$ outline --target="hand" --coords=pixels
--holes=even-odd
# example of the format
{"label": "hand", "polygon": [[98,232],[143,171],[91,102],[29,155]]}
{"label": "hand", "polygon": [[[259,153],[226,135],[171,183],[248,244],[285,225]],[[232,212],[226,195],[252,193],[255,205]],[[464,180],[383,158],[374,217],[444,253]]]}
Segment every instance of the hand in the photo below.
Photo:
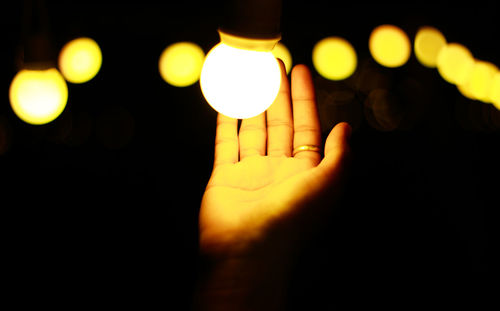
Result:
{"label": "hand", "polygon": [[297,65],[293,70],[291,76],[291,90],[282,64],[282,81],[279,95],[267,112],[253,118],[243,120],[238,134],[238,121],[219,114],[216,131],[214,168],[203,197],[199,219],[200,233],[200,246],[203,253],[218,256],[238,256],[251,254],[264,250],[290,249],[304,232],[302,229],[316,226],[310,219],[319,219],[324,215],[325,207],[330,207],[337,193],[348,150],[347,140],[350,135],[350,126],[346,123],[338,123],[330,133],[324,147],[324,158],[318,151],[302,151],[292,155],[294,148],[305,145],[321,146],[321,133],[311,75],[307,67],[303,65]]}

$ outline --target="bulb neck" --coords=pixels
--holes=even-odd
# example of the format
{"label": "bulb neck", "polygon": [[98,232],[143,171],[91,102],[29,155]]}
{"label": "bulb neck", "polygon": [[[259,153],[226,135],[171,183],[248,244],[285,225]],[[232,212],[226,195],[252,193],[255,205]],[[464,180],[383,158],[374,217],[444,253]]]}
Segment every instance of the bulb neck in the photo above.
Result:
{"label": "bulb neck", "polygon": [[262,51],[270,51],[281,38],[281,29],[282,0],[223,0],[223,11],[219,25],[219,32],[221,35],[221,41],[231,46],[244,49]]}
{"label": "bulb neck", "polygon": [[22,66],[22,69],[31,70],[47,70],[52,68],[56,68],[56,66],[55,62],[51,61],[40,61],[38,62],[24,62]]}
{"label": "bulb neck", "polygon": [[28,69],[32,69],[36,70],[41,69],[47,69],[55,66],[56,58],[56,52],[54,49],[49,30],[49,17],[45,1],[25,1],[23,15],[22,44],[22,67]]}
{"label": "bulb neck", "polygon": [[268,52],[272,51],[275,45],[279,42],[281,38],[280,33],[273,38],[250,38],[231,34],[219,29],[218,31],[220,36],[221,42],[233,47],[247,50]]}

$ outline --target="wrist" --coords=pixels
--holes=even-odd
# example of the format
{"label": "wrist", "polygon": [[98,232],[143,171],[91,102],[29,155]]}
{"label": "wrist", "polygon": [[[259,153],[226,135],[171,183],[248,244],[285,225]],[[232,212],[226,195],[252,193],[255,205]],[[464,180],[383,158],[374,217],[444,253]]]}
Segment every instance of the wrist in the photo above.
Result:
{"label": "wrist", "polygon": [[202,276],[198,288],[196,300],[196,310],[277,310],[282,307],[286,290],[287,278],[291,262],[280,257],[259,255],[255,256],[216,258],[204,258]]}

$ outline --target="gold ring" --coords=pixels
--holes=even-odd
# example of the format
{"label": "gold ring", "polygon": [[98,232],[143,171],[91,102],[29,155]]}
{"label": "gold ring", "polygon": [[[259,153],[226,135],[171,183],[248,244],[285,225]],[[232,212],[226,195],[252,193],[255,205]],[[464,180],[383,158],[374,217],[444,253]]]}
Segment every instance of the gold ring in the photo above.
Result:
{"label": "gold ring", "polygon": [[298,153],[304,151],[320,152],[321,150],[321,148],[317,146],[313,145],[301,145],[303,146],[299,146],[293,149],[293,156],[294,156]]}

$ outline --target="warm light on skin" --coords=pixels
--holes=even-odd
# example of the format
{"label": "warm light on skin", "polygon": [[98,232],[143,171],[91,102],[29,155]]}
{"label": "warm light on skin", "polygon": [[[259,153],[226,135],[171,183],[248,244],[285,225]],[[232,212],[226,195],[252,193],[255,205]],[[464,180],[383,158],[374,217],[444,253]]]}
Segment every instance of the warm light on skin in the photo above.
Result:
{"label": "warm light on skin", "polygon": [[476,61],[471,69],[469,77],[466,83],[459,86],[460,91],[467,97],[478,100],[488,103],[490,102],[490,91],[492,87],[494,75],[498,72],[498,68],[493,64],[488,62],[482,61]]}
{"label": "warm light on skin", "polygon": [[200,83],[202,91],[208,103],[218,112],[232,118],[243,119],[253,117],[263,112],[272,104],[278,93],[281,80],[280,64],[271,52],[245,50],[233,47],[223,43],[218,43],[207,55],[201,72]]}
{"label": "warm light on skin", "polygon": [[472,70],[474,63],[474,59],[470,51],[463,45],[456,43],[449,43],[440,50],[437,61],[437,69],[443,79],[452,84],[461,85],[466,83]]}
{"label": "warm light on skin", "polygon": [[331,37],[320,40],[314,47],[312,54],[313,65],[318,73],[326,79],[335,80],[340,80],[345,79],[352,75],[357,66],[357,56],[355,51],[351,44],[343,38],[337,37]]}
{"label": "warm light on skin", "polygon": [[285,65],[286,70],[287,74],[291,72],[290,71],[292,67],[292,57],[290,52],[286,46],[280,42],[276,44],[276,45],[272,51],[273,55],[277,58],[282,60]]}
{"label": "warm light on skin", "polygon": [[382,66],[393,68],[403,66],[408,60],[411,53],[411,46],[410,41],[406,33],[401,29],[393,25],[381,25],[374,29],[371,34],[369,40],[369,49],[373,58]]}
{"label": "warm light on skin", "polygon": [[492,80],[492,82],[489,96],[489,100],[499,111],[500,109],[500,72],[497,72],[494,76]]}
{"label": "warm light on skin", "polygon": [[189,86],[195,83],[199,80],[202,66],[205,56],[204,52],[200,46],[190,42],[178,42],[167,47],[162,53],[159,59],[159,71],[162,78],[171,85],[178,87],[184,87]]}
{"label": "warm light on skin", "polygon": [[64,79],[57,69],[52,68],[45,70],[21,70],[14,78],[10,86],[9,96],[12,109],[19,118],[28,123],[37,125],[51,122],[60,115],[66,106],[68,95],[68,91],[66,83]]}
{"label": "warm light on skin", "polygon": [[59,68],[62,74],[67,81],[73,83],[84,83],[94,78],[101,68],[102,60],[102,54],[99,46],[93,39],[87,38],[78,38],[65,44],[59,55]]}
{"label": "warm light on skin", "polygon": [[423,27],[417,32],[414,43],[414,49],[417,60],[423,65],[430,68],[435,68],[437,65],[437,61],[438,55],[441,49],[445,46],[447,42],[444,36],[440,31],[435,28],[431,27]]}

